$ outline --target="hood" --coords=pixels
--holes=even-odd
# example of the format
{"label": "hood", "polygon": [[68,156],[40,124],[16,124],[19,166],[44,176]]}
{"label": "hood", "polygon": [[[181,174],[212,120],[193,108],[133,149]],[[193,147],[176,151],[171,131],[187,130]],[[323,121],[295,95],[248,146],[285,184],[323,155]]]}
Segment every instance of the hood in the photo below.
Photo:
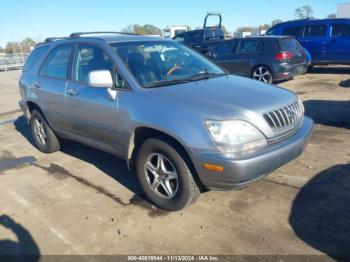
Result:
{"label": "hood", "polygon": [[170,96],[168,97],[191,107],[199,107],[203,110],[211,112],[211,115],[215,115],[223,118],[235,116],[237,110],[244,110],[262,114],[281,107],[291,104],[296,101],[297,97],[293,92],[276,86],[269,85],[243,77],[235,76],[230,75],[211,79],[153,89],[157,94],[163,96]]}
{"label": "hood", "polygon": [[156,88],[151,91],[160,96],[176,103],[175,107],[180,106],[187,109],[188,114],[195,114],[201,118],[201,121],[208,119],[222,120],[233,119],[238,119],[247,121],[251,123],[261,130],[267,137],[274,137],[281,134],[274,133],[263,118],[263,114],[294,103],[297,99],[296,95],[291,91],[275,86],[266,84],[243,77],[229,75],[210,79],[176,85]]}

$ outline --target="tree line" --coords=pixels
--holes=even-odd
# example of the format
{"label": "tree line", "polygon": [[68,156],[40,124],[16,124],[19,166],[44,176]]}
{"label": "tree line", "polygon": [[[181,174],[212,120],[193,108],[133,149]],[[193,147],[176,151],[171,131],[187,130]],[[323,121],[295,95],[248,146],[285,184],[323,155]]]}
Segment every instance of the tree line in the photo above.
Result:
{"label": "tree line", "polygon": [[36,43],[32,38],[28,37],[26,37],[26,38],[19,42],[15,41],[11,41],[6,44],[4,48],[0,46],[0,53],[5,53],[9,54],[16,53],[26,53],[30,52],[32,48],[36,45]]}

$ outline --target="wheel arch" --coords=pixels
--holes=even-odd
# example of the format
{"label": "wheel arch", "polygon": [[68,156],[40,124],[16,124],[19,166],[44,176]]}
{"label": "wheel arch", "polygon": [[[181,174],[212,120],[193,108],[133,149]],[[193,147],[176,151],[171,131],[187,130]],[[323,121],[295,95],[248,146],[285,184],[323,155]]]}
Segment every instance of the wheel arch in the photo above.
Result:
{"label": "wheel arch", "polygon": [[151,127],[146,127],[142,126],[136,128],[132,133],[130,137],[128,149],[127,162],[129,170],[132,170],[136,157],[137,153],[143,142],[150,138],[154,138],[162,140],[167,142],[177,150],[183,158],[191,172],[197,184],[201,189],[204,188],[202,183],[198,175],[192,160],[189,153],[183,145],[178,139],[167,133]]}

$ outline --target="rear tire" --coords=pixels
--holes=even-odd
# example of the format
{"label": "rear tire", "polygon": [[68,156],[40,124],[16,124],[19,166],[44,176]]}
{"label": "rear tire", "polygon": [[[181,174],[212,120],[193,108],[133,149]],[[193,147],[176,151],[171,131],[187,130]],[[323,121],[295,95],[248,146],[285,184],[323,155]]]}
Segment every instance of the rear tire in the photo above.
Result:
{"label": "rear tire", "polygon": [[267,66],[261,65],[256,67],[252,70],[251,78],[255,80],[263,82],[268,84],[272,84],[274,82],[273,75],[271,71]]}
{"label": "rear tire", "polygon": [[186,162],[180,155],[177,145],[167,140],[155,138],[150,138],[144,142],[138,151],[136,158],[136,171],[139,182],[147,197],[157,206],[163,209],[171,211],[178,211],[195,202],[200,194],[199,188]]}
{"label": "rear tire", "polygon": [[42,152],[45,153],[52,153],[60,150],[60,145],[58,137],[55,134],[49,125],[46,120],[40,112],[36,110],[32,110],[31,117],[29,123],[30,123],[31,131],[34,141],[35,146]]}

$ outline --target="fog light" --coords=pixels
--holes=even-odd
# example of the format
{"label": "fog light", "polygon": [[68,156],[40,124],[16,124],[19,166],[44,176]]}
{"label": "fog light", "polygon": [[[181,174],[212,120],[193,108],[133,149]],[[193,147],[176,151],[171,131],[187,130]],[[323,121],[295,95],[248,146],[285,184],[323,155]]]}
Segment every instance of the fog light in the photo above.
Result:
{"label": "fog light", "polygon": [[222,172],[224,171],[224,167],[217,165],[215,165],[206,163],[203,165],[204,169],[217,172]]}

